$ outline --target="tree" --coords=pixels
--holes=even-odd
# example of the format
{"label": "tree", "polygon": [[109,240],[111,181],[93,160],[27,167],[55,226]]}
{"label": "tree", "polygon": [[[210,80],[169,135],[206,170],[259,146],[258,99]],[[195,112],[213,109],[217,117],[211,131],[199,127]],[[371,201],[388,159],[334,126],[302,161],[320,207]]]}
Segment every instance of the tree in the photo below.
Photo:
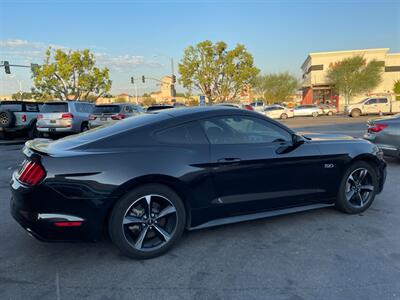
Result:
{"label": "tree", "polygon": [[244,45],[239,44],[232,50],[227,50],[227,44],[221,41],[214,44],[210,41],[206,40],[197,44],[196,46],[190,46],[185,49],[183,57],[178,67],[180,75],[180,83],[186,88],[190,89],[195,88],[201,91],[207,98],[210,103],[216,101],[223,101],[234,98],[247,86],[253,83],[259,71],[253,64],[253,57],[246,49]]}
{"label": "tree", "polygon": [[277,73],[269,74],[262,76],[258,76],[256,81],[255,88],[256,92],[261,95],[268,103],[280,102],[288,100],[289,96],[293,94],[299,86],[299,82],[297,78],[287,72],[282,73]]}
{"label": "tree", "polygon": [[82,50],[64,52],[61,48],[53,51],[49,48],[46,52],[43,65],[36,68],[33,72],[33,79],[35,87],[34,92],[37,94],[47,94],[55,98],[62,100],[70,99],[75,100],[88,98],[90,95],[94,95],[96,99],[110,91],[112,82],[109,78],[109,70],[106,68],[100,69],[95,66],[96,62],[93,54],[88,49]]}
{"label": "tree", "polygon": [[396,100],[400,100],[400,80],[397,80],[394,82],[393,91],[394,92],[396,96]]}
{"label": "tree", "polygon": [[32,93],[26,92],[20,92],[12,94],[11,98],[14,100],[30,99],[34,98],[33,97]]}
{"label": "tree", "polygon": [[373,60],[367,63],[363,56],[352,56],[354,57],[346,58],[330,66],[326,75],[327,79],[334,87],[338,91],[344,96],[346,105],[349,104],[353,96],[373,89],[378,86],[382,79],[382,74],[384,62]]}

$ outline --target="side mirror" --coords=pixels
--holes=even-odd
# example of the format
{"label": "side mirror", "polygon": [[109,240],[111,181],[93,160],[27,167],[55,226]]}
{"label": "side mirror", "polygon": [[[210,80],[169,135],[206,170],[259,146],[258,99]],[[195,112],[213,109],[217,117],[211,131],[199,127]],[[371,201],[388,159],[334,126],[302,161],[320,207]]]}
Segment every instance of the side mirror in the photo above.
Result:
{"label": "side mirror", "polygon": [[292,140],[293,146],[298,146],[304,143],[305,141],[303,137],[299,135],[295,134],[292,135]]}

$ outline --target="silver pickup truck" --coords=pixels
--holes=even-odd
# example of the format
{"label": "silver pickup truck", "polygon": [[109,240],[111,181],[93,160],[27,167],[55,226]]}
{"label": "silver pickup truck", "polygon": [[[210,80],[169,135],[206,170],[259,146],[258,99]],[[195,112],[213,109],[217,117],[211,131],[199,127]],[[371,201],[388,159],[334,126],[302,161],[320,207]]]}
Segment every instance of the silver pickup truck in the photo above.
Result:
{"label": "silver pickup truck", "polygon": [[0,139],[7,139],[12,136],[21,135],[27,135],[30,139],[37,137],[37,133],[36,126],[37,117],[43,104],[42,102],[16,101],[0,101]]}

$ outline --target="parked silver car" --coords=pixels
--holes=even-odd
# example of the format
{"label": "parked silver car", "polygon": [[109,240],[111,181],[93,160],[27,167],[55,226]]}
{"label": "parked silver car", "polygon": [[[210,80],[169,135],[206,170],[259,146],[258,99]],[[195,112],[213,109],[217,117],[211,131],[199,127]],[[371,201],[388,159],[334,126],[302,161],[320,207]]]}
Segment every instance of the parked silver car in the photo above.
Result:
{"label": "parked silver car", "polygon": [[294,110],[294,115],[295,117],[300,116],[309,116],[316,117],[320,115],[323,115],[324,113],[322,109],[315,105],[302,105],[294,107],[293,112]]}
{"label": "parked silver car", "polygon": [[89,129],[89,117],[93,109],[94,105],[88,102],[72,101],[61,101],[59,102],[49,102],[44,104],[41,110],[41,114],[38,115],[37,120],[37,129],[41,136],[50,136],[58,134],[71,134],[85,131]]}
{"label": "parked silver car", "polygon": [[132,104],[126,103],[116,103],[112,104],[96,105],[93,110],[89,118],[89,128],[94,128],[106,124],[110,122],[124,119],[129,117],[134,116],[145,113],[145,112],[140,106]]}
{"label": "parked silver car", "polygon": [[385,117],[376,119],[368,120],[367,124],[368,128],[367,132],[364,136],[364,138],[376,144],[382,150],[385,155],[400,158],[400,114],[390,117]]}

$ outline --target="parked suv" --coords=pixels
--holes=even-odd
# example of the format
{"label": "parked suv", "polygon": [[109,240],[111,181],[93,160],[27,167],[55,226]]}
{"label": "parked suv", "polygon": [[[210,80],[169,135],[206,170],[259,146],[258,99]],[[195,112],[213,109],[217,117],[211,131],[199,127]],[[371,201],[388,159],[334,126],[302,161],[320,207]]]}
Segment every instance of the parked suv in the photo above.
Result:
{"label": "parked suv", "polygon": [[117,103],[113,104],[101,105],[96,105],[93,110],[89,118],[89,127],[94,128],[105,124],[110,122],[114,120],[121,120],[129,117],[134,116],[145,113],[143,109],[140,106],[131,104],[122,104]]}
{"label": "parked suv", "polygon": [[94,105],[90,103],[77,101],[62,101],[58,102],[49,102],[44,104],[41,111],[37,118],[37,129],[41,136],[48,135],[50,136],[58,134],[71,134],[85,131],[89,129],[89,117],[93,109]]}
{"label": "parked suv", "polygon": [[28,135],[29,138],[33,138],[37,136],[36,127],[36,119],[42,105],[42,102],[15,101],[0,101],[0,138],[6,139],[12,134],[19,134]]}
{"label": "parked suv", "polygon": [[391,101],[391,99],[387,97],[373,97],[367,98],[363,100],[358,103],[349,105],[345,107],[345,113],[352,117],[358,117],[362,115],[377,114],[381,115],[386,114],[394,114],[400,112],[400,101]]}

